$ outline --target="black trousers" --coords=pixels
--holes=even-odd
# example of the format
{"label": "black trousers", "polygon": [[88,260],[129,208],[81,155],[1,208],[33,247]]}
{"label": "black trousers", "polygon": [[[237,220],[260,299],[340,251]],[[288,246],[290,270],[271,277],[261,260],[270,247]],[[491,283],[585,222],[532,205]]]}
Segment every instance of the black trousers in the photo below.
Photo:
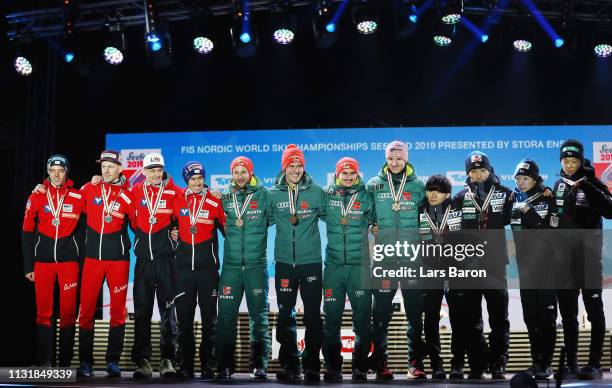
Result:
{"label": "black trousers", "polygon": [[[582,298],[587,314],[587,318],[591,324],[591,340],[589,358],[589,365],[600,368],[606,328],[601,289],[582,289]],[[578,322],[578,298],[581,290],[573,289],[565,289],[556,291],[563,325],[564,343],[566,348],[567,360],[568,365],[573,366],[577,366]]]}
{"label": "black trousers", "polygon": [[454,369],[463,369],[464,365],[464,359],[467,352],[470,370],[475,373],[482,372],[486,369],[488,360],[488,348],[486,340],[483,334],[483,330],[484,324],[482,318],[481,304],[482,298],[482,291],[469,289],[464,290],[458,289],[450,289],[446,295],[449,306],[449,313],[452,330],[451,349],[452,356],[451,361],[451,367]]}
{"label": "black trousers", "polygon": [[199,305],[201,322],[201,343],[199,349],[199,354],[202,371],[214,368],[216,364],[214,350],[217,316],[217,300],[219,277],[217,270],[194,271],[188,269],[179,269],[176,290],[175,302],[179,329],[179,343],[181,354],[181,369],[188,370],[194,370],[195,347],[194,320],[196,304]]}
{"label": "black trousers", "polygon": [[306,264],[293,266],[288,264],[277,262],[275,269],[275,285],[279,310],[276,339],[280,343],[279,360],[282,368],[296,369],[300,367],[300,356],[297,345],[297,326],[295,316],[295,308],[298,290],[304,304],[305,346],[301,355],[304,368],[316,371],[320,371],[320,360],[319,355],[321,348],[323,336],[323,325],[320,312],[322,293],[322,267],[321,263]]}
{"label": "black trousers", "polygon": [[132,361],[136,363],[142,359],[150,360],[152,355],[151,334],[151,319],[156,295],[161,320],[160,341],[161,358],[174,360],[177,346],[177,329],[174,303],[176,272],[174,268],[174,258],[168,256],[155,258],[154,260],[137,258],[135,267],[133,291],[135,314],[134,344],[131,355]]}
{"label": "black trousers", "polygon": [[524,321],[527,327],[529,336],[532,360],[533,364],[545,367],[551,366],[556,340],[556,327],[557,305],[555,290],[527,289],[521,289],[520,292]]}
{"label": "black trousers", "polygon": [[423,289],[424,311],[424,329],[426,349],[430,359],[430,363],[433,370],[443,367],[443,360],[441,357],[441,347],[439,330],[440,312],[445,292],[443,288],[437,289]]}

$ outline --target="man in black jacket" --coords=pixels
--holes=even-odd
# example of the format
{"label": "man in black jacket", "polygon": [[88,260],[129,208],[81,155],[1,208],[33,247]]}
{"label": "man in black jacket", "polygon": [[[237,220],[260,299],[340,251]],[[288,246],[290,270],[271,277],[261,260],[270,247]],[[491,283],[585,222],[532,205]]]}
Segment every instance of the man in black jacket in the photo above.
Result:
{"label": "man in black jacket", "polygon": [[[570,139],[562,144],[560,149],[561,177],[555,184],[554,191],[560,216],[559,227],[564,229],[562,250],[563,270],[570,274],[568,286],[556,291],[563,323],[564,339],[567,352],[567,366],[565,373],[573,374],[582,379],[603,378],[600,364],[605,333],[605,319],[602,298],[602,217],[612,218],[612,197],[606,185],[595,177],[594,169],[590,166],[590,161],[584,158],[584,147],[578,140]],[[591,323],[591,340],[588,366],[579,369],[577,364],[578,316],[578,296],[581,290],[588,319]]]}
{"label": "man in black jacket", "polygon": [[553,195],[544,195],[545,188],[542,183],[537,164],[533,160],[523,159],[517,166],[515,170],[516,187],[514,191],[514,204],[511,219],[511,225],[515,244],[520,283],[520,293],[524,319],[528,332],[533,366],[527,371],[538,380],[551,378],[553,373],[551,367],[556,339],[557,300],[553,285],[555,280],[556,268],[554,256],[556,232],[550,230],[558,227],[558,213]]}
{"label": "man in black jacket", "polygon": [[[487,269],[487,279],[482,285],[470,291],[469,311],[476,312],[477,316],[463,317],[472,324],[481,328],[481,303],[483,295],[486,300],[490,326],[489,343],[490,349],[488,363],[493,379],[505,379],[505,368],[508,358],[509,339],[508,296],[506,274],[506,265],[508,261],[504,228],[509,223],[512,206],[512,198],[511,191],[500,183],[486,154],[474,150],[465,161],[467,178],[465,188],[454,197],[457,208],[462,209],[462,229],[478,231],[473,236],[478,241],[486,242],[486,253],[480,260],[480,269]],[[482,370],[472,370],[468,378],[481,379],[486,364],[483,358]],[[471,348],[477,345],[471,344]]]}

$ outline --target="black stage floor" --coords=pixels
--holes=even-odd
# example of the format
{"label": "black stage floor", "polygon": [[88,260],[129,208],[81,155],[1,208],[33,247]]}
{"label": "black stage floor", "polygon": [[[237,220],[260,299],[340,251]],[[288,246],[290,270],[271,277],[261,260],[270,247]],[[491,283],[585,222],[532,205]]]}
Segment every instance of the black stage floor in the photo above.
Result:
{"label": "black stage floor", "polygon": [[[136,387],[162,387],[171,385],[182,386],[186,385],[191,386],[202,384],[210,387],[221,386],[254,386],[261,388],[291,386],[341,386],[365,386],[369,388],[412,385],[430,388],[439,387],[489,387],[493,386],[504,387],[510,386],[510,379],[513,375],[508,373],[508,381],[495,381],[487,379],[476,382],[467,380],[446,380],[442,381],[424,380],[406,380],[405,376],[396,376],[395,380],[383,383],[373,380],[373,375],[370,376],[371,380],[366,383],[353,384],[350,379],[350,375],[344,375],[344,381],[340,383],[330,383],[322,381],[318,383],[308,383],[304,382],[292,383],[280,383],[273,377],[263,381],[255,381],[246,374],[235,374],[232,380],[208,380],[196,378],[187,380],[183,379],[166,378],[162,379],[156,372],[152,378],[144,381],[131,379],[131,372],[123,372],[124,377],[111,379],[104,377],[104,372],[98,371],[96,373],[99,377],[80,379],[75,383],[67,384],[50,383],[39,386],[52,387],[119,387],[123,386]],[[603,380],[584,381],[569,379],[563,381],[562,386],[568,388],[593,387],[612,387],[612,373],[606,372]],[[539,387],[555,387],[555,380],[537,382]],[[7,384],[0,384],[1,387]]]}

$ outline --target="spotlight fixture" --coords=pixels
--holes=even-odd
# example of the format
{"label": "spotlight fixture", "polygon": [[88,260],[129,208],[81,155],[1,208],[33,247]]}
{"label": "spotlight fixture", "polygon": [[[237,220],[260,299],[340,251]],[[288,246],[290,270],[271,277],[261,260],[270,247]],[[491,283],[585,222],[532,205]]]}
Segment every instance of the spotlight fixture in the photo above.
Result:
{"label": "spotlight fixture", "polygon": [[[330,0],[317,0],[314,6],[312,21],[313,32],[317,46],[321,48],[327,48],[332,46],[337,39],[337,24],[339,20],[335,20],[331,2]],[[347,2],[349,0],[343,0],[343,2]]]}
{"label": "spotlight fixture", "polygon": [[118,65],[123,62],[126,51],[126,44],[123,27],[118,17],[114,19],[108,19],[106,23],[108,37],[103,51],[103,55],[106,62],[112,65]]}
{"label": "spotlight fixture", "polygon": [[291,13],[290,2],[284,2],[282,3],[278,3],[273,7],[270,19],[272,35],[274,42],[281,45],[288,45],[292,43],[296,36],[297,24],[295,18]]}
{"label": "spotlight fixture", "polygon": [[437,46],[442,47],[447,47],[452,45],[456,29],[456,25],[440,24],[436,32],[433,37],[433,41]]}
{"label": "spotlight fixture", "polygon": [[170,35],[164,29],[161,22],[158,18],[155,4],[155,0],[144,0],[145,14],[145,34],[144,38],[148,56],[154,66],[161,68],[169,67],[172,62],[172,47]]}
{"label": "spotlight fixture", "polygon": [[533,48],[535,35],[534,26],[528,22],[517,23],[512,26],[512,34],[511,32],[513,49],[518,52],[522,53],[526,53],[530,52]]}
{"label": "spotlight fixture", "polygon": [[599,58],[609,58],[612,54],[612,34],[610,30],[603,27],[598,27],[594,33],[593,44],[593,51],[595,56]]}
{"label": "spotlight fixture", "polygon": [[461,19],[463,12],[463,0],[439,0],[438,7],[440,16],[442,23],[450,25],[458,24]]}
{"label": "spotlight fixture", "polygon": [[354,6],[352,10],[352,16],[353,22],[357,30],[360,34],[367,35],[375,33],[379,27],[380,21],[379,19],[375,0],[365,0],[360,4]]}
{"label": "spotlight fixture", "polygon": [[252,16],[246,0],[242,0],[244,2],[237,7],[234,17],[234,23],[230,30],[234,50],[237,56],[241,58],[251,58],[256,54],[259,43],[258,37],[255,31],[252,27]]}
{"label": "spotlight fixture", "polygon": [[192,9],[191,16],[193,34],[192,47],[196,53],[205,55],[210,54],[213,52],[215,46],[214,42],[212,24],[212,16],[209,10],[198,2],[196,2]]}

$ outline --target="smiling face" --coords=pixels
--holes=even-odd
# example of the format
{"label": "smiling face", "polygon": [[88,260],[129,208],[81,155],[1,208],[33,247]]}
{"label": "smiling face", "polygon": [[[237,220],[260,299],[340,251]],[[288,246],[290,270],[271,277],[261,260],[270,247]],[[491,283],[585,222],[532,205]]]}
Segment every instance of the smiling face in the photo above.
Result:
{"label": "smiling face", "polygon": [[298,163],[291,163],[287,168],[285,172],[286,174],[287,180],[290,184],[297,185],[301,180],[304,174],[304,167],[302,164]]}
{"label": "smiling face", "polygon": [[474,169],[470,170],[468,174],[471,181],[471,182],[476,183],[482,183],[486,181],[489,177],[490,176],[490,172],[486,169],[482,168],[476,168],[478,169]]}
{"label": "smiling face", "polygon": [[242,166],[236,166],[232,171],[232,176],[233,180],[237,187],[242,188],[246,186],[250,179],[249,173],[246,167]]}
{"label": "smiling face", "polygon": [[143,172],[145,176],[146,180],[148,184],[156,186],[160,185],[163,179],[163,175],[164,171],[163,167],[154,167],[152,168],[147,168],[143,169]]}
{"label": "smiling face", "polygon": [[426,191],[426,194],[428,202],[431,206],[435,206],[442,203],[444,200],[450,197],[450,193],[443,193],[438,191],[432,190],[434,191]]}
{"label": "smiling face", "polygon": [[339,173],[338,177],[342,186],[346,187],[350,187],[356,182],[357,178],[358,175],[356,171],[352,169],[344,169]]}
{"label": "smiling face", "polygon": [[580,167],[581,164],[579,159],[571,157],[569,157],[561,159],[561,164],[563,171],[566,175],[570,176],[576,173]]}
{"label": "smiling face", "polygon": [[521,192],[527,192],[533,188],[536,184],[536,183],[534,179],[528,176],[521,175],[517,175],[515,179],[517,187]]}
{"label": "smiling face", "polygon": [[61,187],[65,182],[67,173],[64,167],[58,166],[53,166],[48,169],[49,180],[54,187]]}
{"label": "smiling face", "polygon": [[104,182],[112,182],[118,179],[122,170],[122,166],[113,162],[103,161],[101,164],[101,171]]}
{"label": "smiling face", "polygon": [[405,170],[406,162],[402,156],[402,151],[392,151],[391,155],[387,159],[387,163],[389,170],[392,174],[396,174],[400,173]]}
{"label": "smiling face", "polygon": [[194,175],[189,179],[188,183],[188,187],[193,193],[198,194],[202,192],[204,188],[204,180],[202,175],[196,174],[198,175]]}

